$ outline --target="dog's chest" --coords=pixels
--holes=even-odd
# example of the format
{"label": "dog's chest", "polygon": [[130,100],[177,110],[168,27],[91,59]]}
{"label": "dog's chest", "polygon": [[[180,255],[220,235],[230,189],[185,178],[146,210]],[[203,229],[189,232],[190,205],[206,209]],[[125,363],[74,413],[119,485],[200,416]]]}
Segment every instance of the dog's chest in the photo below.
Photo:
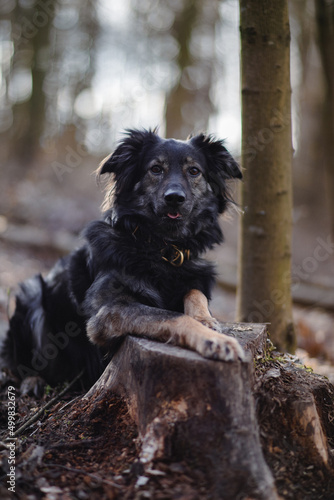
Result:
{"label": "dog's chest", "polygon": [[145,275],[144,280],[146,284],[142,289],[143,293],[146,297],[147,304],[164,309],[183,312],[184,307],[183,303],[185,295],[192,289],[197,289],[203,292],[209,299],[211,295],[211,290],[214,282],[214,278],[211,267],[202,266],[198,269],[194,266],[186,266],[178,268],[168,264],[156,268],[152,267]]}

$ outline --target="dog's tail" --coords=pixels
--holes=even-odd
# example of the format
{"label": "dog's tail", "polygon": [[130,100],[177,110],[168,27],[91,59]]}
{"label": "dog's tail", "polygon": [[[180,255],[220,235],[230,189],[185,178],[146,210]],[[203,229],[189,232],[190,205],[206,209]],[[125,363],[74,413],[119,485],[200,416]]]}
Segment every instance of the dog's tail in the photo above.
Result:
{"label": "dog's tail", "polygon": [[31,360],[33,347],[41,346],[43,333],[45,325],[45,315],[43,307],[43,291],[45,283],[41,275],[36,275],[20,285],[20,289],[16,297],[16,308],[14,313],[10,320],[10,324],[8,332],[1,349],[1,365],[10,369],[18,378],[23,378],[28,375],[36,374],[31,365]]}
{"label": "dog's tail", "polygon": [[85,318],[75,308],[68,293],[66,276],[67,270],[66,262],[61,259],[45,280],[40,274],[20,284],[20,289],[16,297],[16,309],[10,320],[9,329],[0,351],[1,367],[9,369],[12,374],[20,379],[35,376],[39,376],[52,386],[71,380],[83,369],[84,373],[76,387],[86,389],[91,386],[103,371],[105,364],[102,356],[97,347],[93,345],[88,341],[85,330]]}

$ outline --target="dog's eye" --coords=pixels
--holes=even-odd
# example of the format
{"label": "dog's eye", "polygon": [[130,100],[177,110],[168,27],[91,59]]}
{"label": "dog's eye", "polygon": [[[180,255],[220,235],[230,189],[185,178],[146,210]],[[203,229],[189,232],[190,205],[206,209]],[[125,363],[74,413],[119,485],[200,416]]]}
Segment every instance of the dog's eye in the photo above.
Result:
{"label": "dog's eye", "polygon": [[156,174],[161,174],[162,172],[162,167],[160,165],[156,164],[154,165],[150,168],[150,169],[152,173],[158,175]]}
{"label": "dog's eye", "polygon": [[188,169],[188,171],[190,175],[196,177],[194,176],[198,176],[201,172],[200,169],[197,169],[199,168],[193,166]]}

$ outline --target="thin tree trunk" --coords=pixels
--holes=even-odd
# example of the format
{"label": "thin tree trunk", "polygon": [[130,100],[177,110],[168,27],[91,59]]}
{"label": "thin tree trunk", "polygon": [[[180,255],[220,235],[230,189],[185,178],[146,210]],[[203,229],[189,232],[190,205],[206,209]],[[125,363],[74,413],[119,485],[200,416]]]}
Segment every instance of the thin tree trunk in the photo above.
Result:
{"label": "thin tree trunk", "polygon": [[[172,29],[172,33],[179,45],[179,53],[177,59],[179,78],[166,99],[165,119],[166,123],[166,136],[180,138],[185,137],[191,133],[201,130],[206,130],[209,118],[213,108],[210,93],[213,79],[215,54],[214,50],[215,30],[215,24],[219,16],[218,4],[217,0],[211,1],[209,10],[206,3],[201,0],[186,0],[181,11],[176,16]],[[199,47],[195,49],[192,46],[197,29],[199,33],[197,36]],[[201,37],[205,37],[205,50],[201,49]]]}
{"label": "thin tree trunk", "polygon": [[299,134],[297,150],[293,160],[293,181],[295,185],[294,195],[296,204],[302,203],[307,204],[319,205],[319,194],[323,189],[323,176],[319,169],[319,158],[321,154],[323,132],[319,124],[319,118],[322,114],[324,97],[323,78],[315,68],[318,63],[319,54],[316,48],[315,30],[316,26],[314,11],[305,8],[305,0],[294,0],[289,3],[290,18],[297,22],[297,38],[298,50],[301,67],[301,72],[298,86],[294,89],[295,99],[297,99],[297,111],[299,118]]}
{"label": "thin tree trunk", "polygon": [[30,66],[32,81],[32,91],[29,100],[14,107],[14,132],[17,136],[13,152],[19,162],[25,169],[33,162],[40,146],[40,139],[44,128],[45,122],[46,94],[45,96],[44,83],[50,62],[49,58],[47,54],[50,48],[50,35],[54,14],[54,6],[45,0],[40,0],[28,11],[27,16],[22,15],[22,10],[19,5],[17,8],[18,21],[23,27],[19,45],[16,49],[16,59],[21,59],[23,51],[31,50],[32,57]]}
{"label": "thin tree trunk", "polygon": [[243,136],[242,161],[244,172],[241,200],[244,213],[242,220],[240,233],[239,266],[238,321],[271,323],[268,328],[274,344],[281,350],[293,350],[295,346],[295,338],[292,317],[292,306],[290,285],[292,196],[291,177],[292,146],[291,139],[290,36],[287,0],[252,0],[240,0],[242,92],[242,132]]}
{"label": "thin tree trunk", "polygon": [[334,54],[334,3],[323,0],[315,0],[318,31],[318,36],[319,46],[324,72],[326,87],[326,91],[323,112],[322,136],[323,154],[323,160],[325,164],[327,179],[328,202],[331,215],[331,221],[332,235],[334,235]]}

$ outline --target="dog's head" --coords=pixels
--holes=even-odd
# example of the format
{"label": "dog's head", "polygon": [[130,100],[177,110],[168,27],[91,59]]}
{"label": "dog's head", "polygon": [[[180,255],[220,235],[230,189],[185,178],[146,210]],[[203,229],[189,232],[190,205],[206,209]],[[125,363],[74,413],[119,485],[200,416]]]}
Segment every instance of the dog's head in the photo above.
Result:
{"label": "dog's head", "polygon": [[145,131],[131,130],[123,141],[119,144],[114,153],[105,159],[100,166],[99,174],[113,174],[114,190],[114,198],[113,202],[117,217],[128,216],[139,216],[148,218],[154,225],[157,231],[161,230],[165,236],[175,237],[186,234],[191,230],[193,235],[195,225],[203,215],[216,219],[218,214],[223,212],[230,200],[226,180],[243,177],[238,165],[224,146],[222,141],[200,134],[185,141],[160,138],[154,131]]}

